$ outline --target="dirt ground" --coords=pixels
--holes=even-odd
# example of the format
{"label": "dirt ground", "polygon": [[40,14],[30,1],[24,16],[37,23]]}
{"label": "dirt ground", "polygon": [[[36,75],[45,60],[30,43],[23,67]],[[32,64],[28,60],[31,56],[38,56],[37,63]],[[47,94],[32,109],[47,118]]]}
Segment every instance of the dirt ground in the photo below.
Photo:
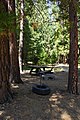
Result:
{"label": "dirt ground", "polygon": [[[54,73],[55,77],[55,80],[50,79],[48,80],[42,80],[42,84],[43,83],[49,86],[51,90],[51,93],[48,95],[44,95],[44,96],[36,94],[32,92],[32,88],[33,84],[41,82],[39,76],[34,76],[29,74],[29,72],[23,71],[25,72],[21,75],[23,82],[24,80],[24,84],[18,84],[20,85],[14,84],[13,87],[13,91],[17,94],[15,94],[14,98],[11,103],[7,103],[2,105],[0,105],[0,120],[80,120],[80,95],[72,95],[68,93],[67,93],[66,89],[67,89],[68,69],[68,67],[66,66],[60,66],[60,67],[62,70],[58,72],[56,72],[56,68]],[[80,79],[78,84],[79,90],[79,94],[80,92]]]}

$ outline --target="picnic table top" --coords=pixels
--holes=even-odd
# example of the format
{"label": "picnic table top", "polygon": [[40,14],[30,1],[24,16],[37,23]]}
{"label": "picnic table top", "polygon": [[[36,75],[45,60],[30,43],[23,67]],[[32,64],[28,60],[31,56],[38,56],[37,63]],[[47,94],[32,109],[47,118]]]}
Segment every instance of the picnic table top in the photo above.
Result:
{"label": "picnic table top", "polygon": [[50,66],[52,65],[48,66],[50,65],[28,65],[29,67],[34,68],[51,68],[55,66],[55,65]]}

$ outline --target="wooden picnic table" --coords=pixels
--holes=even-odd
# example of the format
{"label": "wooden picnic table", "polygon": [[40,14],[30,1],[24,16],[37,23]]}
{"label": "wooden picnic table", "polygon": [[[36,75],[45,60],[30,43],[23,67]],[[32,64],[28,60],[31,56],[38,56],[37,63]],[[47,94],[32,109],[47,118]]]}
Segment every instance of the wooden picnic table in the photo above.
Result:
{"label": "wooden picnic table", "polygon": [[32,74],[32,72],[35,72],[36,74],[40,72],[40,71],[44,71],[45,73],[46,69],[46,68],[50,70],[51,72],[52,70],[54,67],[55,66],[51,66],[41,65],[42,66],[38,65],[29,65],[30,69],[30,74]]}

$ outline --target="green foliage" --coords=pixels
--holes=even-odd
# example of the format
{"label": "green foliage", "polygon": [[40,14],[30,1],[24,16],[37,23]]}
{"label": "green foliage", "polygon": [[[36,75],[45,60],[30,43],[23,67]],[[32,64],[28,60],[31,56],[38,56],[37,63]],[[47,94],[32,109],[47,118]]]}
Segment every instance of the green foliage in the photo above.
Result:
{"label": "green foliage", "polygon": [[[14,22],[13,22],[15,18],[15,14],[11,13],[12,14],[9,14],[8,9],[7,7],[9,7],[5,4],[2,3],[4,2],[0,3],[0,32],[2,32],[9,29],[12,30],[16,29],[14,27]],[[4,5],[5,5],[5,6],[4,7]]]}
{"label": "green foliage", "polygon": [[[35,60],[36,62],[36,64],[47,64],[51,63],[52,64],[58,60],[61,55],[66,57],[68,55],[69,51],[69,15],[68,10],[69,4],[69,0],[52,0],[52,1],[49,5],[49,1],[51,0],[39,0],[35,1],[31,0],[24,0],[25,7],[24,14],[25,15],[24,18],[25,19],[24,22],[24,62],[28,63],[26,62],[30,61],[33,62],[35,65]],[[20,11],[19,13],[20,5],[18,1],[17,18],[17,38],[18,40],[19,32],[19,21]],[[80,15],[79,13],[80,11],[78,8],[78,20]],[[80,24],[78,21],[78,26],[79,28]],[[80,35],[79,37],[79,42],[80,40]],[[47,3],[48,1],[48,5]],[[78,7],[79,9],[79,6]]]}
{"label": "green foliage", "polygon": [[[57,6],[56,1],[53,5],[52,3],[50,7],[52,10],[51,14],[50,12],[49,14],[49,7],[46,3],[42,1],[38,1],[37,4],[34,4],[30,2],[29,1],[26,3],[27,9],[26,8],[25,11],[27,22],[25,22],[24,29],[24,62],[33,61],[33,64],[36,57],[37,61],[36,64],[49,64],[49,63],[53,64],[58,58],[61,55],[67,56],[67,55],[69,51],[69,43],[68,24],[68,19],[65,18],[68,18],[67,13],[66,15],[64,11],[65,17],[61,11],[61,9]],[[33,6],[31,5],[33,4]]]}
{"label": "green foliage", "polygon": [[15,17],[15,15],[14,14],[10,14],[6,12],[4,13],[0,13],[0,32],[4,32],[2,31],[8,30],[15,31],[14,21]]}

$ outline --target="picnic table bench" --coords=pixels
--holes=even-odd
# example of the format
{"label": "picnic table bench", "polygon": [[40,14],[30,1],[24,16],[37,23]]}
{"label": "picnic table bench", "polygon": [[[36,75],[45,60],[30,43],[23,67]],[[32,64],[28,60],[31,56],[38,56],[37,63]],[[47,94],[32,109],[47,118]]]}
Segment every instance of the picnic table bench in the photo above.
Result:
{"label": "picnic table bench", "polygon": [[[41,71],[45,72],[43,73],[47,72],[52,71],[52,70],[54,67],[55,66],[51,66],[41,65],[42,66],[38,65],[29,65],[30,69],[30,74],[34,73],[33,72],[37,74]],[[47,71],[46,69],[47,67]]]}

